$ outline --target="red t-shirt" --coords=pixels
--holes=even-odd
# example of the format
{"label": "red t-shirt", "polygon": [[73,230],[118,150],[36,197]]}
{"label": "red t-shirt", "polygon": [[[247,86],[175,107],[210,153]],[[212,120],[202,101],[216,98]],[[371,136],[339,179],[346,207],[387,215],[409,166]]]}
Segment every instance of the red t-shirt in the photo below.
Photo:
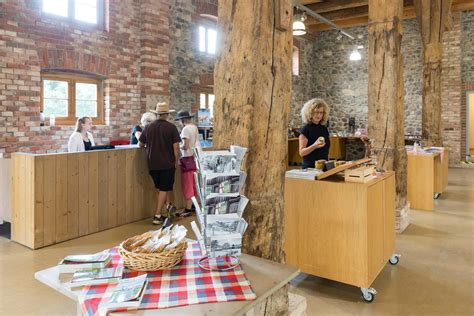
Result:
{"label": "red t-shirt", "polygon": [[181,139],[179,133],[175,125],[165,120],[158,119],[146,126],[141,135],[139,140],[146,145],[149,170],[161,170],[174,169],[175,167],[176,158],[174,154],[173,144],[181,142]]}

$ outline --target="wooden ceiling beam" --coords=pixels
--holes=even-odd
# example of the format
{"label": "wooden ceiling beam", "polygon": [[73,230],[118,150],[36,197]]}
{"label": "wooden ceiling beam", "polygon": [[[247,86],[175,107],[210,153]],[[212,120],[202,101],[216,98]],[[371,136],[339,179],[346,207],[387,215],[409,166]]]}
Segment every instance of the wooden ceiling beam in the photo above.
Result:
{"label": "wooden ceiling beam", "polygon": [[367,6],[369,1],[365,0],[335,0],[331,1],[323,2],[313,4],[309,4],[305,6],[317,13],[322,13],[340,10],[353,8],[363,6]]}
{"label": "wooden ceiling beam", "polygon": [[[368,10],[368,6],[361,6],[361,7],[339,10],[320,14],[320,15],[329,20],[334,22],[335,21],[352,18],[355,18],[367,16]],[[321,22],[313,18],[308,18],[307,22],[306,23],[307,26],[321,23]]]}
{"label": "wooden ceiling beam", "polygon": [[[332,21],[340,27],[345,28],[366,25],[368,24],[368,12],[364,15],[360,13],[357,16],[338,19]],[[456,12],[463,11],[474,10],[474,1],[470,0],[453,0],[451,8],[451,12]],[[307,25],[309,30],[315,32],[319,31],[330,30],[331,28],[330,26],[323,23],[312,23],[308,19],[308,23]],[[415,18],[416,14],[414,5],[409,5],[404,8],[404,19],[408,19]],[[445,27],[449,27],[450,23],[449,18]]]}

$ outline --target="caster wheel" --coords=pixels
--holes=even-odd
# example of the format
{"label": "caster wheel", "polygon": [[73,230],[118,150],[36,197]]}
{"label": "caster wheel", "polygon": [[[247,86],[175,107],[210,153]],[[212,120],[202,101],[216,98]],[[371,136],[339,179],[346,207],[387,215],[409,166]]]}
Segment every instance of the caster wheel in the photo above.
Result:
{"label": "caster wheel", "polygon": [[400,259],[400,255],[396,254],[394,254],[394,256],[393,254],[389,260],[389,263],[392,265],[396,265],[398,264]]}
{"label": "caster wheel", "polygon": [[369,292],[370,293],[364,294],[363,293],[363,298],[365,302],[371,303],[374,300],[375,296],[375,295]]}
{"label": "caster wheel", "polygon": [[362,296],[365,302],[371,303],[375,298],[375,296],[377,293],[377,291],[373,288],[361,288]]}

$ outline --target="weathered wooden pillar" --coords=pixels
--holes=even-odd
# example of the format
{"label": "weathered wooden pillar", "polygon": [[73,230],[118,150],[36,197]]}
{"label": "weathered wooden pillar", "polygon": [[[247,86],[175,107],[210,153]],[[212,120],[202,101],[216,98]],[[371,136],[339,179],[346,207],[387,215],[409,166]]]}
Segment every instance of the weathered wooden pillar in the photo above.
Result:
{"label": "weathered wooden pillar", "polygon": [[[249,148],[244,168],[248,175],[244,192],[251,202],[244,215],[249,225],[243,241],[243,252],[279,262],[284,262],[283,241],[283,194],[287,155],[287,126],[289,106],[291,97],[291,68],[292,36],[290,24],[293,10],[291,0],[241,0],[225,1],[221,0],[218,7],[218,28],[221,39],[221,51],[215,65],[214,76],[214,91],[216,97],[214,107],[214,131],[213,140],[215,148],[226,148],[234,143]],[[288,315],[288,302],[287,287],[284,287],[269,298],[254,311],[259,315]]]}
{"label": "weathered wooden pillar", "polygon": [[[290,25],[292,10],[291,1],[281,0],[235,0],[233,1],[219,1],[218,12],[218,28],[221,38],[221,51],[216,63],[214,73],[214,91],[216,97],[214,107],[214,129],[213,142],[215,148],[226,148],[230,145],[235,144],[249,148],[244,169],[248,174],[245,192],[251,203],[246,210],[245,217],[249,224],[243,243],[243,252],[280,262],[284,261],[283,246],[283,191],[287,154],[287,123],[291,92],[291,66],[292,36]],[[286,22],[287,31],[280,31],[276,26]],[[279,14],[285,15],[278,19]]]}
{"label": "weathered wooden pillar", "polygon": [[442,133],[441,114],[442,110],[441,101],[441,80],[442,58],[442,38],[446,23],[447,25],[452,0],[415,0],[414,3],[420,29],[424,49],[423,72],[422,122],[422,136],[425,146],[442,146]]}
{"label": "weathered wooden pillar", "polygon": [[377,161],[378,167],[387,170],[396,170],[396,190],[397,194],[396,205],[398,212],[406,208],[407,184],[406,154],[404,146],[404,115],[403,62],[401,52],[403,5],[403,0],[369,0],[369,47],[368,104],[369,120],[368,118],[369,137],[375,140],[374,146],[377,153]]}

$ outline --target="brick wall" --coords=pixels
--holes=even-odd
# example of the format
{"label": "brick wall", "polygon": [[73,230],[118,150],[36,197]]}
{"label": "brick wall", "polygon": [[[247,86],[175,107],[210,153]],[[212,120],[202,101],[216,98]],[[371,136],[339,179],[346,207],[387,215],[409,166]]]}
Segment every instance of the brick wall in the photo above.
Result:
{"label": "brick wall", "polygon": [[[461,126],[461,33],[461,13],[454,13],[452,23],[453,27],[449,32],[445,32],[443,36],[443,49],[442,72],[441,80],[442,124],[442,129],[443,145],[449,149],[449,156],[450,164],[458,164],[461,160],[461,145],[463,141],[463,136]],[[464,135],[464,144],[465,142],[465,133]]]}
{"label": "brick wall", "polygon": [[155,101],[168,95],[169,43],[168,19],[169,11],[168,0],[143,0],[139,2],[131,0],[109,0],[107,10],[110,14],[108,20],[108,29],[85,27],[79,24],[71,25],[66,21],[41,13],[41,0],[2,0],[0,4],[0,156],[9,157],[12,152],[19,151],[42,153],[62,151],[66,148],[68,138],[74,127],[70,126],[39,127],[41,70],[58,69],[91,73],[105,76],[104,85],[104,104],[106,125],[95,126],[93,132],[97,143],[108,143],[110,139],[126,139],[150,100]]}

